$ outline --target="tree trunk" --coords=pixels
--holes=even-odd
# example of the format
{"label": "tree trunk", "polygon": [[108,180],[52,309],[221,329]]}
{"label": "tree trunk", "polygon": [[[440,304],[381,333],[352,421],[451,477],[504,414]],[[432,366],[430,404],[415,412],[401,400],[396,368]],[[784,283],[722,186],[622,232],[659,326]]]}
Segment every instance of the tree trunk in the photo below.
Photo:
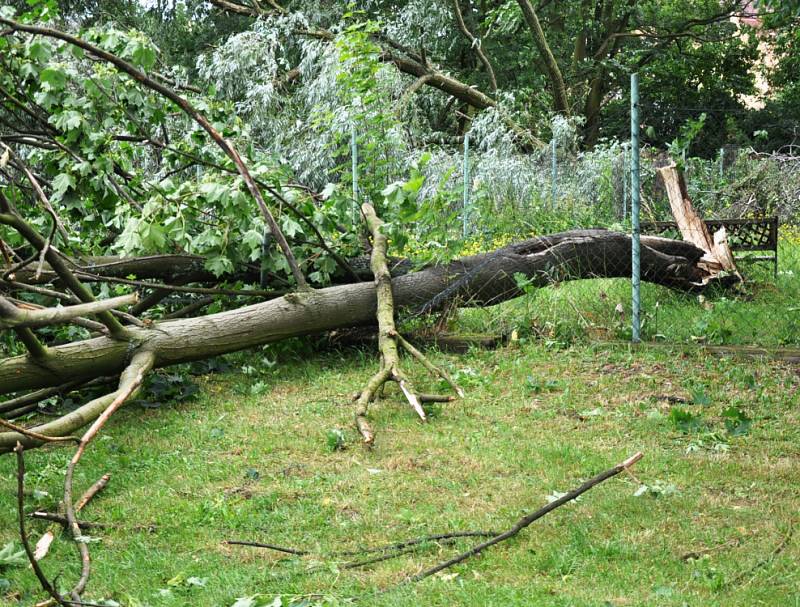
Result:
{"label": "tree trunk", "polygon": [[[376,311],[375,283],[363,282],[292,294],[273,300],[202,317],[160,322],[151,327],[127,327],[131,341],[100,337],[49,348],[44,359],[20,356],[0,361],[0,394],[57,386],[66,382],[120,374],[137,351],[147,349],[154,354],[154,366],[161,367],[210,357],[288,338],[374,322]],[[522,274],[531,286],[543,286],[555,282],[585,278],[631,276],[631,243],[629,235],[601,230],[579,230],[527,240],[489,253],[463,258],[444,266],[435,266],[392,279],[392,288],[397,308],[434,311],[454,302],[461,306],[490,306],[518,296],[522,293],[515,275]],[[706,273],[697,264],[704,252],[691,244],[657,237],[642,237],[641,269],[644,280],[683,290],[702,289]],[[21,437],[14,433],[0,434],[0,452],[11,450]],[[46,435],[52,430],[45,424],[36,431]]]}
{"label": "tree trunk", "polygon": [[691,243],[704,251],[704,255],[699,264],[707,273],[707,280],[711,280],[722,271],[732,273],[741,280],[731,251],[727,241],[727,234],[725,228],[721,228],[711,235],[705,223],[693,207],[682,172],[678,170],[674,163],[658,169],[666,188],[673,216],[685,241]]}
{"label": "tree trunk", "polygon": [[568,116],[570,114],[565,82],[562,73],[550,47],[535,10],[530,0],[518,0],[522,13],[531,33],[535,44],[546,69],[553,91],[553,101],[555,111]]}

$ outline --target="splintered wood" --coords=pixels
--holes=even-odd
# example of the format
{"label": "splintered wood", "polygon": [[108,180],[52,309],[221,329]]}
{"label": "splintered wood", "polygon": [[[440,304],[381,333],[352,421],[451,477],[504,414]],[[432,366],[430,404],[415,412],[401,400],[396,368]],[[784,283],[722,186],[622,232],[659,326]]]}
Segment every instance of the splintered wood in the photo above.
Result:
{"label": "splintered wood", "polygon": [[698,266],[707,271],[708,275],[703,280],[704,285],[724,272],[735,275],[741,280],[741,276],[737,270],[731,250],[728,244],[726,229],[722,227],[714,233],[712,237],[704,221],[696,212],[688,195],[683,175],[677,168],[675,163],[658,169],[665,185],[672,213],[684,240],[693,244],[706,252],[702,259],[698,262]]}

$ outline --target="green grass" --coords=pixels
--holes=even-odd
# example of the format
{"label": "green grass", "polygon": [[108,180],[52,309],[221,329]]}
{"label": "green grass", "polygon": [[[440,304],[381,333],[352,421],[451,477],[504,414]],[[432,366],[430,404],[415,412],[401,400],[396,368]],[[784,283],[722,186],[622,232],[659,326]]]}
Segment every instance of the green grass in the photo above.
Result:
{"label": "green grass", "polygon": [[[771,263],[741,264],[745,285],[736,289],[711,289],[701,296],[673,291],[664,287],[642,282],[642,338],[646,341],[724,345],[751,345],[767,347],[800,347],[800,245],[783,240],[779,252],[779,273],[775,280]],[[522,335],[530,334],[561,343],[568,343],[586,336],[601,340],[630,339],[631,283],[629,279],[593,279],[567,282],[532,291],[528,296],[508,302],[491,310],[466,310],[461,312],[460,323],[471,331],[507,333],[515,329]]]}
{"label": "green grass", "polygon": [[[797,370],[773,363],[719,359],[673,352],[579,345],[557,350],[541,340],[522,341],[513,347],[458,356],[437,354],[433,358],[457,375],[469,394],[465,399],[439,407],[429,424],[421,425],[392,388],[371,413],[378,444],[372,452],[362,449],[353,430],[350,397],[376,368],[373,352],[278,354],[278,364],[247,375],[240,373],[204,376],[198,400],[153,410],[131,406],[119,412],[86,453],[76,475],[76,494],[107,471],[114,475],[106,491],[87,507],[84,518],[120,526],[91,533],[101,540],[91,545],[94,567],[86,599],[112,598],[126,606],[232,606],[237,596],[321,594],[345,604],[352,598],[371,606],[460,605],[468,606],[797,605],[800,601],[800,539],[794,537],[775,555],[791,524],[798,525],[800,417]],[[538,522],[518,536],[444,573],[452,574],[397,588],[398,581],[469,546],[434,547],[360,570],[342,570],[332,558],[291,557],[263,550],[223,545],[225,539],[246,539],[304,548],[320,555],[443,531],[506,528],[525,512],[540,507],[554,491],[565,491],[638,450],[645,453],[632,478],[622,474]],[[49,448],[27,454],[29,507],[54,509],[71,449]],[[0,545],[15,538],[15,464],[12,456],[0,456]],[[0,571],[11,587],[0,595],[0,604],[30,605],[43,597],[29,568],[11,567]],[[64,586],[75,580],[78,564],[72,544],[59,539],[43,567]],[[677,407],[694,415],[696,430],[686,434],[672,421],[672,407],[662,396],[680,396],[690,401]],[[722,413],[733,405],[753,420],[749,434],[730,436]],[[326,434],[337,427],[345,432],[346,450],[330,451]],[[685,561],[682,554],[710,550],[702,559]],[[425,371],[406,359],[409,369],[422,380]],[[205,578],[203,587],[186,584],[189,577]],[[635,496],[641,482],[656,490]],[[47,525],[31,522],[36,538]],[[267,389],[250,389],[259,380]]]}

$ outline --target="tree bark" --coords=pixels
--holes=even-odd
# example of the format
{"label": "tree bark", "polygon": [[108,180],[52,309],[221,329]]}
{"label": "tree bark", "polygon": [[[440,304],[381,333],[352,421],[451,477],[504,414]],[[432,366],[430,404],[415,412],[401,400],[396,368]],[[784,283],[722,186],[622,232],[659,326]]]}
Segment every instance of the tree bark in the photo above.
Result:
{"label": "tree bark", "polygon": [[549,45],[535,10],[530,0],[517,0],[522,12],[538,51],[544,63],[553,91],[554,110],[565,115],[570,114],[565,82],[561,70]]}

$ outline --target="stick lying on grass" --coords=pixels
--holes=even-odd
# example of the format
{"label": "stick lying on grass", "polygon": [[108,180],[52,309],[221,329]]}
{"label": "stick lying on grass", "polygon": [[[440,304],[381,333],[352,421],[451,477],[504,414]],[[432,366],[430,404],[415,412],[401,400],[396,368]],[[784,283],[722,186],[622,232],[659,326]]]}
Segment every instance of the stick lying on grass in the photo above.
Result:
{"label": "stick lying on grass", "polygon": [[505,532],[477,545],[471,549],[407,579],[403,583],[419,581],[465,560],[496,544],[515,536],[521,531],[540,518],[559,507],[575,499],[583,493],[610,478],[631,467],[643,457],[642,452],[638,452],[618,465],[590,479],[577,488],[571,491],[540,509],[519,519],[515,525]]}
{"label": "stick lying on grass", "polygon": [[[108,483],[110,479],[110,474],[105,474],[94,484],[88,489],[75,505],[75,510],[76,514],[81,511],[86,504],[98,493],[102,491]],[[57,528],[53,524],[39,540],[36,545],[34,556],[35,560],[41,560],[48,554],[50,546],[55,538]],[[66,517],[47,517],[48,513],[35,512],[30,515],[33,518],[40,518],[45,520],[49,520],[67,527],[68,523]],[[102,525],[79,522],[80,529],[87,529],[93,527],[102,527]]]}
{"label": "stick lying on grass", "polygon": [[[342,557],[355,557],[370,554],[380,553],[379,556],[364,560],[349,562],[342,565],[345,569],[361,567],[370,564],[397,557],[417,550],[429,544],[448,544],[462,538],[471,537],[493,537],[498,534],[493,531],[462,531],[430,535],[376,547],[367,547],[355,550],[335,552],[327,556],[331,558]],[[224,544],[246,546],[271,550],[278,552],[300,556],[313,555],[311,551],[258,542],[237,540],[226,540]]]}
{"label": "stick lying on grass", "polygon": [[[593,487],[630,468],[644,456],[640,451],[623,462],[588,480],[578,487],[556,500],[518,520],[516,524],[503,533],[480,531],[457,532],[433,535],[376,548],[368,548],[361,550],[336,553],[332,556],[355,556],[368,553],[383,552],[380,556],[344,564],[343,568],[347,569],[360,567],[404,555],[429,542],[451,543],[456,539],[466,537],[488,537],[489,539],[450,559],[418,574],[405,579],[402,583],[418,581],[463,561],[498,543],[511,538],[537,520],[561,506],[575,499]],[[227,540],[226,544],[262,548],[299,556],[311,555],[309,551],[256,542],[236,540]]]}

